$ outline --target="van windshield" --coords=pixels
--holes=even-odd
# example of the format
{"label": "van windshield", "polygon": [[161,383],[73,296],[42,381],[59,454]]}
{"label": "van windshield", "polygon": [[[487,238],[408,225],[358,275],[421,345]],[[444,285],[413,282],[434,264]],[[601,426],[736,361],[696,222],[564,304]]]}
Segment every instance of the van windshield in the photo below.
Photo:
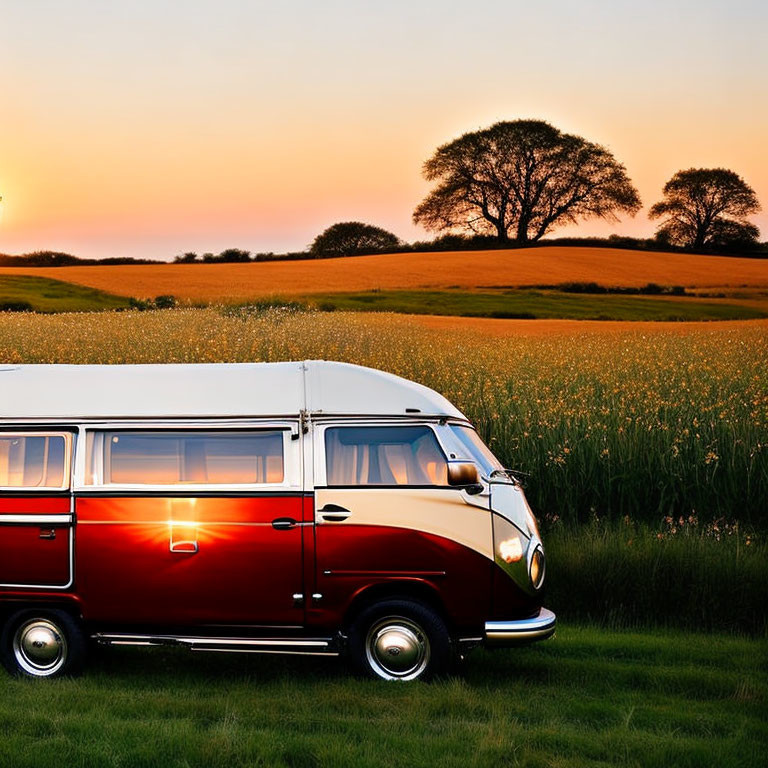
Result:
{"label": "van windshield", "polygon": [[504,468],[502,464],[485,444],[474,429],[466,426],[451,424],[449,427],[454,435],[471,458],[481,467],[483,475],[487,477],[495,470]]}

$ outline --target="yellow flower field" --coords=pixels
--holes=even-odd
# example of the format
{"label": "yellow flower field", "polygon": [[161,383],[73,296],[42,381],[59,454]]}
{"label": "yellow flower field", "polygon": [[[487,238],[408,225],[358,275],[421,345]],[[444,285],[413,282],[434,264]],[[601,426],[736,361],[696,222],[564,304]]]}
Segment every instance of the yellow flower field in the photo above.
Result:
{"label": "yellow flower field", "polygon": [[[160,311],[54,315],[0,314],[0,363],[129,363],[255,361],[319,358],[347,361],[389,370],[437,389],[458,405],[475,423],[505,464],[530,473],[529,492],[537,509],[547,517],[575,520],[624,516],[659,524],[666,516],[695,515],[703,522],[740,519],[744,525],[765,526],[768,489],[768,336],[766,323],[659,324],[557,323],[543,335],[540,321],[430,322],[429,318],[375,314],[195,309]],[[508,335],[485,331],[507,322]]]}

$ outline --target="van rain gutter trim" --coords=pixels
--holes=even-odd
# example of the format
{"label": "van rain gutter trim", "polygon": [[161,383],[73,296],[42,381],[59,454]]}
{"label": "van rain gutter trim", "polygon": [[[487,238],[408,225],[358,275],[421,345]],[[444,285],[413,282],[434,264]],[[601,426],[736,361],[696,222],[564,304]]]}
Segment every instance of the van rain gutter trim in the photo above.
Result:
{"label": "van rain gutter trim", "polygon": [[0,525],[70,525],[73,521],[73,516],[70,514],[0,514]]}

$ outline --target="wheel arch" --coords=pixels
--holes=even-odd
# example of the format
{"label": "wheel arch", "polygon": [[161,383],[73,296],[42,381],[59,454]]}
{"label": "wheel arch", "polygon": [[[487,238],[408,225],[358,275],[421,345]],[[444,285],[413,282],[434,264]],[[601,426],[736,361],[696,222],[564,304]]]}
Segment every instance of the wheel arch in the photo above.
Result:
{"label": "wheel arch", "polygon": [[22,612],[33,612],[38,611],[42,612],[59,610],[67,613],[74,620],[83,625],[84,619],[80,606],[76,600],[63,598],[47,598],[41,599],[30,596],[30,599],[15,597],[8,599],[0,600],[0,630],[11,617]]}
{"label": "wheel arch", "polygon": [[411,579],[398,579],[400,580],[373,584],[363,588],[354,595],[344,615],[343,626],[345,633],[360,614],[370,606],[383,601],[400,599],[413,601],[423,604],[438,613],[448,628],[452,630],[452,623],[447,609],[436,588],[432,585],[421,580]]}

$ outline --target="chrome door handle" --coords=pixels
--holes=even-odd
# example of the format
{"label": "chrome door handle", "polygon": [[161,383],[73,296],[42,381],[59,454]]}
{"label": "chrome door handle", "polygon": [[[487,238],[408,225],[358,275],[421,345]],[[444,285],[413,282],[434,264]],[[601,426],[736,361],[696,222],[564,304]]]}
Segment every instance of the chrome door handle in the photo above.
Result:
{"label": "chrome door handle", "polygon": [[340,522],[350,517],[351,511],[343,507],[333,504],[327,504],[319,510],[320,515],[322,516],[323,520],[331,522]]}
{"label": "chrome door handle", "polygon": [[272,521],[272,527],[277,530],[289,530],[293,528],[297,525],[297,521],[294,518],[277,518]]}
{"label": "chrome door handle", "polygon": [[172,541],[170,545],[170,550],[172,553],[191,554],[196,554],[199,550],[198,541],[183,541]]}

